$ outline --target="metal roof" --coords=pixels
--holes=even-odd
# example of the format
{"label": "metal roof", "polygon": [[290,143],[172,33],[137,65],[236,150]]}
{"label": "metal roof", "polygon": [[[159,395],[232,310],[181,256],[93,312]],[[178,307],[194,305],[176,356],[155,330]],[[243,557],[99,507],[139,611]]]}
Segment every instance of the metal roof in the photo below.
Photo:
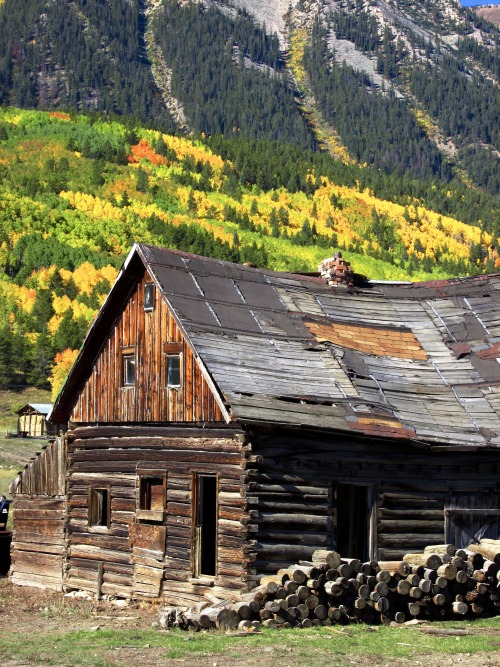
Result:
{"label": "metal roof", "polygon": [[35,411],[39,413],[44,415],[48,415],[52,409],[52,404],[48,404],[28,403],[17,411],[16,414],[20,414],[28,408],[30,408]]}
{"label": "metal roof", "polygon": [[[354,288],[328,287],[321,278],[272,272],[140,244],[132,249],[123,271],[141,260],[172,310],[184,334],[201,359],[234,420],[244,424],[266,423],[309,427],[388,438],[402,438],[423,446],[449,446],[467,448],[500,447],[500,276],[496,275],[416,284],[365,283]],[[120,280],[129,286],[131,278],[119,278],[106,303],[117,297]],[[93,327],[102,327],[107,318],[104,305]],[[103,340],[100,328],[93,338]]]}

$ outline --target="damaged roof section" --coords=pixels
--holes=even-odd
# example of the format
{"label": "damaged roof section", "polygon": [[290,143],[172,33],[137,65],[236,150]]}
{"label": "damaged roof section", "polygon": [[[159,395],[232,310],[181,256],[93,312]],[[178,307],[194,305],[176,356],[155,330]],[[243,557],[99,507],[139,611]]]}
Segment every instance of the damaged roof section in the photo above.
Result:
{"label": "damaged roof section", "polygon": [[[131,267],[146,266],[184,334],[223,398],[233,420],[245,424],[265,423],[309,427],[413,441],[417,444],[470,448],[500,445],[500,278],[495,276],[405,285],[367,283],[352,287],[330,286],[320,278],[261,270],[140,244],[130,252],[124,282],[130,281]],[[101,311],[94,326],[102,328],[88,340],[103,340],[106,317]],[[119,279],[106,303],[119,298]],[[72,400],[63,394],[60,405]]]}

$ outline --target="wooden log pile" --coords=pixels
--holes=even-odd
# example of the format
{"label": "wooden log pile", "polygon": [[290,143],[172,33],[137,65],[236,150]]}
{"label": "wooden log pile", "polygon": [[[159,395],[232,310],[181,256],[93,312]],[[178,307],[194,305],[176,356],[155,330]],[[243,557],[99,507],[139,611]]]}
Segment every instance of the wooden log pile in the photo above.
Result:
{"label": "wooden log pile", "polygon": [[223,603],[201,610],[195,608],[184,613],[182,627],[192,630],[216,628],[230,630],[256,630],[260,625],[273,628],[302,628],[359,622],[374,624],[402,623],[416,617],[428,620],[442,620],[496,615],[500,607],[500,540],[485,540],[466,549],[457,549],[452,545],[437,545],[426,547],[423,553],[406,554],[401,561],[373,561],[364,563],[356,559],[342,557],[334,551],[317,550],[313,553],[311,561],[304,561],[261,578],[259,586],[250,593],[244,594],[237,604]]}

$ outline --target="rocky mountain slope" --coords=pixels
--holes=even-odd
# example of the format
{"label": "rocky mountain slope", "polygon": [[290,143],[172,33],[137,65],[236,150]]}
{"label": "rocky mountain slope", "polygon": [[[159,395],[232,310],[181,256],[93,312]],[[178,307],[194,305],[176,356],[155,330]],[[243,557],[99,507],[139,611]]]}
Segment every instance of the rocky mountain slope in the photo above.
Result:
{"label": "rocky mountain slope", "polygon": [[500,30],[475,11],[463,8],[457,0],[331,0],[205,0],[191,3],[172,0],[112,0],[104,4],[95,0],[76,0],[56,5],[48,0],[5,0],[0,7],[0,103],[38,109],[74,109],[130,117],[162,130],[286,141],[305,149],[326,149],[347,164],[363,164],[402,179],[449,182],[457,179],[494,197],[500,196],[500,140],[498,120],[500,113]]}

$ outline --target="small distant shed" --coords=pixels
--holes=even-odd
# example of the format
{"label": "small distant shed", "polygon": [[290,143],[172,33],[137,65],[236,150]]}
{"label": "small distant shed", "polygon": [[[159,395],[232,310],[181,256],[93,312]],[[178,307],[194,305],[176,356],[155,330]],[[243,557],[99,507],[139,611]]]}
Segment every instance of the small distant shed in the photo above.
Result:
{"label": "small distant shed", "polygon": [[25,405],[17,411],[18,419],[17,433],[19,437],[49,437],[58,435],[60,431],[60,426],[56,424],[51,424],[46,420],[52,409],[52,404],[39,404],[31,403]]}

